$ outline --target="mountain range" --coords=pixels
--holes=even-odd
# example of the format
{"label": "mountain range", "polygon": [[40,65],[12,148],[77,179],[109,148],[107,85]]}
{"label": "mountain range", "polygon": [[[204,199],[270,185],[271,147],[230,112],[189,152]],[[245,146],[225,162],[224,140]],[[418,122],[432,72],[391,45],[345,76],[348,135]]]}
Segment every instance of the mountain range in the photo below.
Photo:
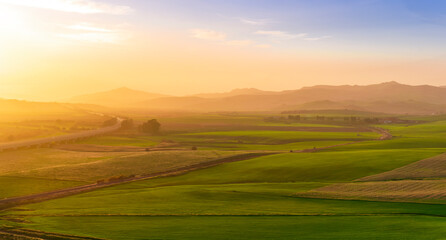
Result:
{"label": "mountain range", "polygon": [[264,91],[252,88],[244,89],[236,89],[232,91],[223,93],[199,94],[188,96],[169,96],[122,88],[109,91],[80,96],[72,98],[70,102],[94,104],[112,107],[129,108],[140,108],[153,110],[210,111],[263,111],[334,109],[345,109],[388,113],[409,114],[428,114],[446,112],[446,87],[441,87],[426,85],[415,86],[402,84],[395,82],[385,82],[385,83],[362,86],[358,85],[348,85],[336,86],[320,85],[293,90],[281,91]]}

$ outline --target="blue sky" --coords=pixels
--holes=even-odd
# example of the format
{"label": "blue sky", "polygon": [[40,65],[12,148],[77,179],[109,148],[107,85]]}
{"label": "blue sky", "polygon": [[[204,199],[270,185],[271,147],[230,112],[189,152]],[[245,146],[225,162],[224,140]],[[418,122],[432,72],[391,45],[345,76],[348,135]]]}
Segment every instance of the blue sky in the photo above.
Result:
{"label": "blue sky", "polygon": [[[370,84],[388,81],[397,81],[409,84],[445,85],[446,65],[446,1],[438,0],[215,0],[0,0],[0,82],[3,87],[0,91],[0,96],[42,99],[59,99],[65,96],[104,90],[124,86],[155,92],[180,95],[207,92],[227,91],[233,88],[254,87],[269,90],[293,89],[316,84]],[[42,85],[51,86],[46,90],[35,91]]]}

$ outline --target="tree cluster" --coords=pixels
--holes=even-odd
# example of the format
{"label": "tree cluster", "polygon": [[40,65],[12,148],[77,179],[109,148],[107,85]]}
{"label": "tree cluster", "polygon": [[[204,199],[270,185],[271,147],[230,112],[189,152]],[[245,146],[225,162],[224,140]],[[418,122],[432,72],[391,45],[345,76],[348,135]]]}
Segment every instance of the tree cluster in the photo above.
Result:
{"label": "tree cluster", "polygon": [[144,123],[140,126],[139,125],[139,129],[141,132],[153,135],[158,135],[160,132],[161,125],[155,118]]}

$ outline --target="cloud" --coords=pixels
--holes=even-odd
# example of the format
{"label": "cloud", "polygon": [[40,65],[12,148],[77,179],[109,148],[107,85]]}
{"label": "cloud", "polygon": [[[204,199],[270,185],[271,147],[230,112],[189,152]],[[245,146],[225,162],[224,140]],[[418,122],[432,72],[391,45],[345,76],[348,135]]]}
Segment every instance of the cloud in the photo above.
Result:
{"label": "cloud", "polygon": [[261,25],[265,25],[270,22],[269,20],[265,19],[257,19],[243,18],[239,18],[239,19],[242,23],[250,25],[255,25],[257,26]]}
{"label": "cloud", "polygon": [[131,34],[127,31],[121,27],[110,28],[100,27],[94,25],[89,23],[81,23],[73,25],[63,26],[64,29],[61,33],[57,34],[57,37],[66,39],[74,41],[88,42],[93,43],[101,43],[118,44],[130,38]]}
{"label": "cloud", "polygon": [[70,25],[65,27],[65,28],[73,30],[85,31],[96,32],[113,32],[113,30],[99,27],[93,26],[92,24],[88,23],[78,23],[80,24]]}
{"label": "cloud", "polygon": [[260,30],[253,33],[256,33],[254,34],[270,36],[276,40],[283,40],[300,39],[308,41],[316,41],[331,38],[331,36],[327,36],[315,37],[310,36],[306,33],[304,33],[294,34],[282,31],[264,31]]}
{"label": "cloud", "polygon": [[316,41],[320,40],[327,39],[331,38],[331,36],[324,36],[320,37],[311,37],[303,38],[304,40],[311,41]]}
{"label": "cloud", "polygon": [[254,33],[260,35],[265,35],[273,37],[279,39],[286,40],[299,38],[303,38],[309,34],[304,33],[294,34],[282,31],[267,31],[259,30]]}
{"label": "cloud", "polygon": [[227,36],[226,33],[216,31],[212,30],[202,29],[191,29],[190,31],[192,37],[203,40],[207,40],[217,42],[220,44],[222,44],[230,46],[242,46],[240,47],[249,46],[259,48],[268,48],[272,46],[265,44],[260,44],[248,39],[244,40],[227,40]]}
{"label": "cloud", "polygon": [[192,35],[192,37],[199,39],[206,40],[218,41],[222,41],[226,39],[226,34],[224,33],[211,30],[201,29],[191,29],[190,31]]}
{"label": "cloud", "polygon": [[127,14],[133,11],[132,7],[127,6],[110,4],[106,3],[97,2],[92,0],[0,0],[0,3],[3,3],[21,6],[31,7],[45,9],[67,12],[86,14],[109,14],[120,15]]}

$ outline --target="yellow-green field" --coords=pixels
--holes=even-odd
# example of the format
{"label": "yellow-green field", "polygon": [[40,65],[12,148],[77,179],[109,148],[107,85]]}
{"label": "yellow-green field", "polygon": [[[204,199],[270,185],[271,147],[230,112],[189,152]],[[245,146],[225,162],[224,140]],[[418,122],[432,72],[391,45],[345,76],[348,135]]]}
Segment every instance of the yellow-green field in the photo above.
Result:
{"label": "yellow-green field", "polygon": [[[276,154],[228,163],[183,173],[179,175],[126,183],[76,195],[17,207],[3,212],[0,222],[5,225],[65,234],[111,239],[208,239],[211,234],[213,239],[353,239],[443,239],[446,213],[443,167],[446,161],[443,154],[446,150],[446,121],[433,121],[412,125],[391,124],[378,126],[389,130],[395,137],[390,140],[377,140],[380,134],[368,131],[339,131],[327,129],[342,129],[349,126],[302,124],[308,130],[251,130],[263,124],[259,115],[233,116],[215,114],[210,116],[198,115],[169,119],[161,136],[150,136],[129,130],[89,139],[69,147],[60,146],[54,149],[34,149],[1,153],[7,161],[1,162],[5,183],[15,178],[28,179],[54,180],[52,188],[66,187],[119,175],[146,174],[182,167],[249,152],[269,151]],[[193,123],[203,123],[207,120],[213,123],[202,127],[181,129]],[[298,152],[314,148],[329,147],[313,152]],[[239,129],[238,120],[247,125],[246,130]],[[9,164],[15,156],[22,156],[16,164]],[[228,130],[231,124],[237,125],[236,130]],[[15,195],[10,189],[5,196]],[[214,126],[224,122],[224,128]],[[168,129],[169,124],[178,128]]]}

